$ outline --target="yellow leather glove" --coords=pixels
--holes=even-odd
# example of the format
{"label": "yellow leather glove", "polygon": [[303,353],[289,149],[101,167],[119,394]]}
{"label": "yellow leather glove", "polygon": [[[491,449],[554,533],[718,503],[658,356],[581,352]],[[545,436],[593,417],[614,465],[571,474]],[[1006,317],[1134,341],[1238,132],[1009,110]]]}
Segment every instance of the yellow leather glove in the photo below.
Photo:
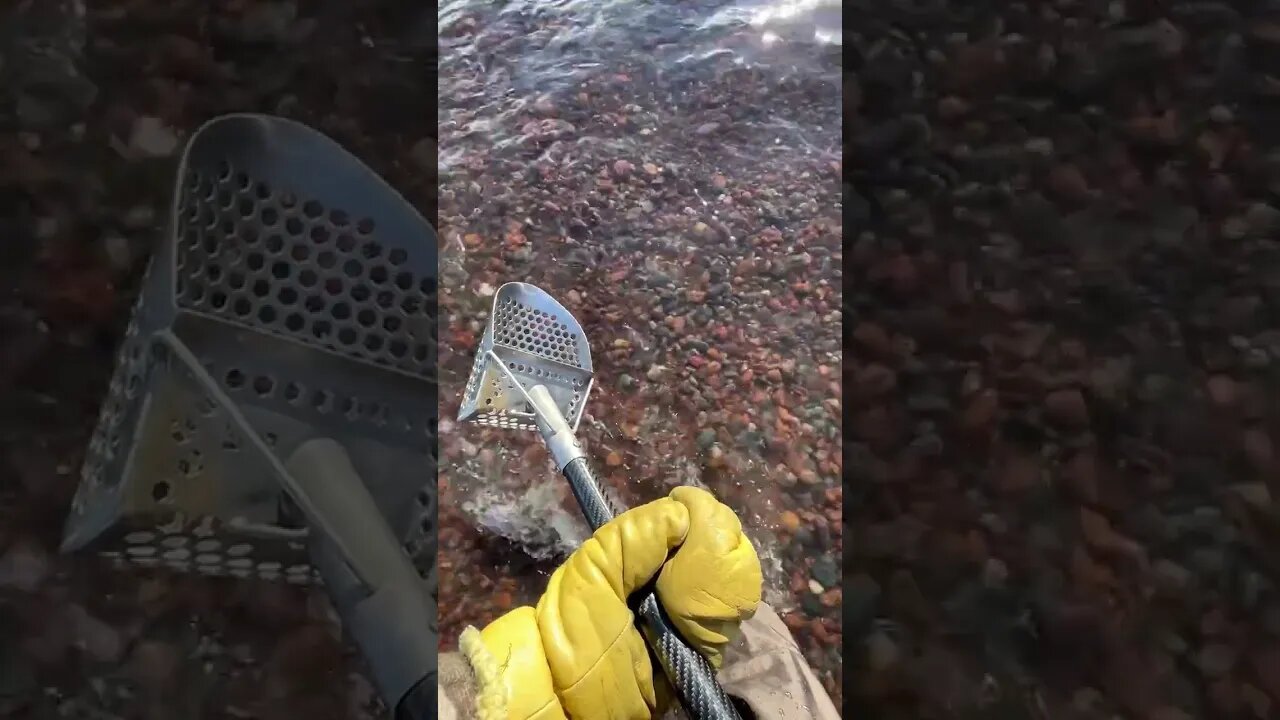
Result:
{"label": "yellow leather glove", "polygon": [[478,687],[477,712],[481,720],[597,720],[601,719],[650,720],[665,711],[672,693],[654,662],[625,600],[657,575],[657,596],[682,637],[719,669],[723,648],[736,637],[739,624],[753,615],[761,598],[762,576],[758,557],[733,511],[704,490],[680,486],[667,497],[626,511],[599,529],[555,571],[536,607],[518,607],[481,630],[466,628],[459,644],[475,671]]}

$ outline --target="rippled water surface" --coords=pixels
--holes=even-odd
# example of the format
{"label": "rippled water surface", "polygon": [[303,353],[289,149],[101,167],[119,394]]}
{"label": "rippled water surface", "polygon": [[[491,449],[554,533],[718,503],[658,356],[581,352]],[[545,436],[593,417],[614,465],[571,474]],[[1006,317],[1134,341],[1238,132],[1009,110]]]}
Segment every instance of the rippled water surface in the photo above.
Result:
{"label": "rippled water surface", "polygon": [[[494,290],[505,281],[539,284],[568,307],[585,327],[592,349],[597,381],[579,431],[595,464],[632,505],[658,498],[680,483],[706,486],[737,509],[766,563],[767,598],[785,612],[814,665],[832,686],[839,670],[839,511],[840,24],[838,3],[572,2],[444,2],[440,9],[440,177],[443,416],[454,417]],[[586,527],[536,437],[442,422],[442,630],[448,640],[465,624],[483,622],[513,604],[535,600],[549,570],[587,535]]]}

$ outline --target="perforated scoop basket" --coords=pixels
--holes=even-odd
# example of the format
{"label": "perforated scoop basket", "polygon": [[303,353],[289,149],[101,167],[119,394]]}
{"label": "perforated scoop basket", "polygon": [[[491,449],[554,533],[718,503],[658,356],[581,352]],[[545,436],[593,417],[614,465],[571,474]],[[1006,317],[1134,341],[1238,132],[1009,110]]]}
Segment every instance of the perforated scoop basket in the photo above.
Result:
{"label": "perforated scoop basket", "polygon": [[563,417],[575,432],[589,395],[593,375],[590,348],[581,326],[569,311],[539,287],[512,281],[501,286],[495,294],[492,311],[479,347],[459,411],[459,420],[512,429],[537,430],[534,413],[516,383],[528,388],[537,385],[546,387]]}
{"label": "perforated scoop basket", "polygon": [[425,578],[434,564],[436,386],[435,320],[436,242],[434,230],[399,194],[332,140],[298,123],[266,116],[234,115],[213,120],[194,133],[181,159],[168,236],[149,266],[85,462],[64,538],[64,550],[89,549],[117,562],[236,577],[259,577],[303,584],[317,580],[306,551],[307,528],[282,494],[279,480],[246,446],[244,437],[183,364],[150,340],[166,330],[188,346],[261,437],[283,458],[308,438],[329,437],[343,446],[383,514]]}

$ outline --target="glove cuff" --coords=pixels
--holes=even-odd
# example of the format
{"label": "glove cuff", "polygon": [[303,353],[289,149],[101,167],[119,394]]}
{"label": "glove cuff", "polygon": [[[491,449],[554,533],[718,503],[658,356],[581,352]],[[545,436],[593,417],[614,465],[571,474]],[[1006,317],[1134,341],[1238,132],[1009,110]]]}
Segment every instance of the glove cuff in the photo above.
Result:
{"label": "glove cuff", "polygon": [[501,670],[498,661],[485,645],[478,630],[472,626],[468,626],[459,637],[459,648],[470,665],[476,678],[477,690],[475,701],[475,709],[478,720],[505,720],[507,711],[506,702],[506,689],[500,678]]}
{"label": "glove cuff", "polygon": [[481,632],[470,626],[459,637],[459,648],[472,666],[477,682],[476,713],[480,720],[565,720],[565,714],[555,690],[551,670],[544,650],[534,609],[527,606],[513,610],[491,622]]}

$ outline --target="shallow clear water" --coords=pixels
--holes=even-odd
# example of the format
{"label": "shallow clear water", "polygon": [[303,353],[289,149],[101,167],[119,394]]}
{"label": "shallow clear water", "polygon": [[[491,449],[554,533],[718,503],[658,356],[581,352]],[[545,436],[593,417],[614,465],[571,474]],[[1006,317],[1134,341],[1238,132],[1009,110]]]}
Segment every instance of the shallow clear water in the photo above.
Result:
{"label": "shallow clear water", "polygon": [[[576,93],[587,79],[621,71],[639,73],[633,99],[673,112],[698,108],[697,87],[733,68],[754,68],[780,81],[830,85],[830,103],[821,108],[758,107],[736,124],[745,132],[723,145],[725,157],[743,160],[794,153],[839,158],[839,3],[822,2],[649,2],[580,0],[495,2],[450,0],[440,5],[440,166],[445,174],[483,146],[498,152],[518,149],[526,111]],[[619,147],[633,144],[681,146],[681,137],[656,124],[630,137],[609,138],[607,142]],[[578,138],[577,145],[606,139]]]}

